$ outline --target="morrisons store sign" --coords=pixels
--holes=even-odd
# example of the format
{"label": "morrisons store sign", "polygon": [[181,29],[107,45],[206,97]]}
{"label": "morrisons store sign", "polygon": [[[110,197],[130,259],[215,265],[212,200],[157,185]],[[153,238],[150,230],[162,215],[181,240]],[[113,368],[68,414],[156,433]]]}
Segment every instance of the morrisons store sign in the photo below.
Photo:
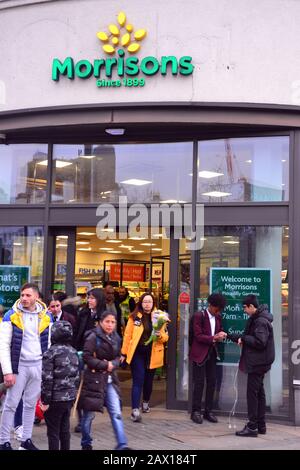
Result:
{"label": "morrisons store sign", "polygon": [[[103,51],[111,57],[96,59],[92,62],[85,59],[75,62],[72,57],[68,57],[63,60],[57,58],[53,59],[52,70],[52,80],[57,81],[62,75],[71,80],[76,78],[87,79],[94,76],[98,87],[143,87],[146,83],[146,77],[152,76],[158,74],[164,76],[168,74],[175,75],[187,76],[192,74],[194,69],[191,56],[183,56],[179,58],[172,56],[163,56],[159,59],[153,56],[148,56],[141,59],[133,55],[141,49],[141,41],[146,37],[147,33],[145,29],[138,29],[135,33],[133,26],[127,22],[125,13],[121,12],[117,18],[118,25],[110,24],[108,28],[109,33],[103,32],[98,32],[97,37],[101,41]],[[131,55],[126,57],[126,52]]]}

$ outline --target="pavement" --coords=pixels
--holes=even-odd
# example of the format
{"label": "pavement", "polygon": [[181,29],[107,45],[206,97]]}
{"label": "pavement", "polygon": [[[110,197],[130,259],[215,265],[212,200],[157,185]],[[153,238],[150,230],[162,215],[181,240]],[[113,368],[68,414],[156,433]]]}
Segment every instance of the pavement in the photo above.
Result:
{"label": "pavement", "polygon": [[[254,438],[237,437],[234,432],[243,428],[245,420],[234,418],[231,422],[232,428],[228,428],[228,417],[224,416],[218,417],[219,421],[216,425],[206,421],[201,424],[193,423],[186,411],[168,410],[160,407],[152,408],[150,413],[143,414],[142,423],[133,423],[130,419],[131,408],[125,407],[123,411],[124,422],[130,448],[137,450],[269,450],[300,450],[300,428],[292,425],[278,424],[273,422],[267,423],[267,434]],[[112,450],[116,445],[109,416],[105,411],[104,415],[98,412],[92,426],[93,446],[94,450]],[[47,439],[46,426],[44,422],[34,426],[33,441],[40,449],[47,450]],[[71,418],[71,450],[81,450],[80,440],[81,435],[73,432],[76,423],[76,419]],[[12,439],[13,448],[17,448],[18,443]]]}

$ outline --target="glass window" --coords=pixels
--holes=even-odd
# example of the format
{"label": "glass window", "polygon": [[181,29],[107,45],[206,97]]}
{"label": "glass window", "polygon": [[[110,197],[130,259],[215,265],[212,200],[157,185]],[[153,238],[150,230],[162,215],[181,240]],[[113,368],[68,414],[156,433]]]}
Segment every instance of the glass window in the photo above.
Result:
{"label": "glass window", "polygon": [[56,242],[55,247],[55,264],[54,281],[52,287],[52,291],[65,291],[66,289],[67,260],[68,239],[68,235],[57,235],[55,242]]}
{"label": "glass window", "polygon": [[257,201],[287,201],[289,197],[289,181],[288,177],[289,159],[289,140],[288,136],[239,138],[198,142],[198,202],[219,203]]}
{"label": "glass window", "polygon": [[0,145],[0,163],[1,167],[0,184],[0,204],[17,204],[40,203],[44,203],[46,198],[46,181],[48,150],[46,144],[15,144],[13,145]]}
{"label": "glass window", "polygon": [[[30,281],[36,283],[41,290],[42,286],[43,256],[44,236],[44,232],[42,227],[0,227],[0,267],[9,265],[20,266],[30,266]],[[2,304],[2,296],[0,291],[0,304]],[[7,280],[0,279],[4,282]]]}
{"label": "glass window", "polygon": [[176,396],[177,400],[184,401],[188,400],[189,368],[189,345],[188,341],[189,319],[190,285],[190,264],[191,258],[190,253],[187,247],[186,239],[181,239],[179,245],[179,260],[178,258],[179,268],[178,272],[179,290],[178,308],[177,319],[177,336],[176,340],[177,344],[176,365]]}
{"label": "glass window", "polygon": [[[289,385],[288,375],[289,371],[288,356],[288,278],[287,274],[288,264],[288,227],[246,226],[244,227],[209,227],[205,229],[205,236],[204,245],[200,253],[200,296],[198,300],[198,309],[205,307],[207,297],[212,290],[222,292],[227,297],[227,305],[223,314],[223,327],[225,331],[243,331],[245,323],[248,317],[243,312],[241,299],[249,293],[256,293],[261,303],[267,303],[273,316],[276,357],[271,369],[265,376],[265,387],[268,412],[277,415],[288,416],[288,407]],[[231,411],[234,400],[234,386],[240,353],[238,346],[234,343],[229,341],[219,346],[221,360],[217,367],[217,382],[215,400],[215,407],[226,411]],[[237,377],[238,395],[237,411],[246,411],[246,375],[240,372]]]}
{"label": "glass window", "polygon": [[147,203],[156,202],[191,202],[192,196],[191,174],[192,170],[193,146],[191,142],[185,143],[147,144],[119,145],[54,145],[54,153],[52,202],[71,203],[81,202],[88,203],[98,202],[119,203],[119,196],[127,196],[129,202],[143,202]]}

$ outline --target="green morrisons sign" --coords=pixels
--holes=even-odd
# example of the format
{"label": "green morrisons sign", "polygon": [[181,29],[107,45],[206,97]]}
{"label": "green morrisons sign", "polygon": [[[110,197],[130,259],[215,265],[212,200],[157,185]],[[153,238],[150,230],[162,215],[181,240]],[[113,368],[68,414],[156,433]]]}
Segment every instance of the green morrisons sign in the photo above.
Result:
{"label": "green morrisons sign", "polygon": [[31,267],[27,266],[0,265],[0,304],[7,310],[11,308],[15,302],[20,296],[20,289],[22,285],[30,280],[30,268]]}
{"label": "green morrisons sign", "polygon": [[[168,74],[175,75],[187,76],[192,74],[194,69],[191,56],[183,56],[178,58],[172,55],[163,56],[159,59],[153,56],[148,56],[141,59],[132,55],[140,51],[142,43],[148,34],[146,29],[142,28],[135,29],[133,25],[128,19],[125,13],[122,10],[117,16],[114,23],[109,24],[107,30],[97,32],[96,36],[105,54],[112,57],[104,58],[98,58],[92,61],[85,59],[75,62],[72,57],[67,57],[62,61],[57,58],[53,59],[52,68],[52,80],[58,81],[61,76],[65,76],[71,80],[76,78],[83,79],[88,79],[93,76],[96,80],[96,84],[98,88],[109,87],[143,87],[146,82],[145,77],[152,76],[158,74],[164,76]],[[128,55],[126,58],[125,50]]]}
{"label": "green morrisons sign", "polygon": [[[123,86],[132,87],[145,86],[145,78],[140,76],[141,72],[145,76],[152,76],[158,74],[164,76],[168,74],[185,76],[193,74],[194,66],[191,62],[193,57],[188,56],[184,56],[178,59],[174,56],[163,56],[160,60],[153,56],[149,56],[142,59],[135,57],[129,57],[125,58],[125,51],[121,49],[117,51],[119,58],[105,58],[97,59],[92,62],[88,60],[82,60],[75,62],[72,57],[68,57],[62,61],[57,58],[53,59],[52,70],[52,80],[58,81],[61,76],[65,76],[71,80],[76,78],[83,79],[88,79],[92,76],[96,78],[96,85],[99,87],[119,87]],[[112,80],[113,73],[119,77]]]}
{"label": "green morrisons sign", "polygon": [[[223,294],[227,300],[227,304],[223,313],[223,317],[222,322],[224,330],[231,333],[243,333],[248,316],[243,311],[243,306],[242,301],[244,297],[250,294],[256,295],[260,304],[267,304],[271,308],[271,269],[242,268],[210,268],[210,292],[218,292]],[[239,346],[229,340],[224,343],[220,343],[219,349],[222,363],[238,363],[240,356]]]}

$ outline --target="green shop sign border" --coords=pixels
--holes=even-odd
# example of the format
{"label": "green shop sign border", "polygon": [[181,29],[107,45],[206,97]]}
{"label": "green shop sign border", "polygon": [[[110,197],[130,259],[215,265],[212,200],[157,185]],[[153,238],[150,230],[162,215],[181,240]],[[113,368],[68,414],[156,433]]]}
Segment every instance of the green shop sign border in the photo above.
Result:
{"label": "green shop sign border", "polygon": [[[152,56],[148,56],[141,59],[134,57],[125,57],[125,51],[121,49],[117,51],[119,58],[105,58],[96,59],[92,62],[85,59],[81,60],[76,63],[72,57],[67,57],[63,62],[57,58],[53,58],[52,69],[52,80],[59,81],[60,76],[65,76],[72,81],[76,77],[82,79],[87,79],[93,76],[102,84],[97,83],[98,86],[119,86],[123,85],[131,86],[143,86],[146,80],[142,79],[135,81],[129,78],[136,77],[142,72],[145,76],[152,76],[159,73],[163,76],[168,75],[166,74],[187,76],[193,73],[194,67],[191,56],[183,56],[178,59],[174,56],[162,56],[160,60]],[[114,72],[119,77],[126,79],[122,80],[109,81],[103,80],[103,75],[107,78],[111,78]],[[128,85],[128,82],[132,83],[132,85]]]}

